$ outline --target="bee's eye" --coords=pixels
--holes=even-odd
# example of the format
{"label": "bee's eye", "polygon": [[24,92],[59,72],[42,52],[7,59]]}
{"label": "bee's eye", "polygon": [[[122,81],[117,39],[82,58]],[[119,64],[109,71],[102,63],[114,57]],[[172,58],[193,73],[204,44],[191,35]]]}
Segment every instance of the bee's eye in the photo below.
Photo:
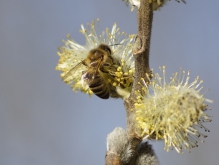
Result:
{"label": "bee's eye", "polygon": [[111,50],[109,46],[104,44],[102,44],[97,48],[99,48],[107,52],[111,55],[112,51],[111,53]]}
{"label": "bee's eye", "polygon": [[106,47],[105,48],[104,47],[105,51],[109,52],[111,55],[111,51],[110,48]]}

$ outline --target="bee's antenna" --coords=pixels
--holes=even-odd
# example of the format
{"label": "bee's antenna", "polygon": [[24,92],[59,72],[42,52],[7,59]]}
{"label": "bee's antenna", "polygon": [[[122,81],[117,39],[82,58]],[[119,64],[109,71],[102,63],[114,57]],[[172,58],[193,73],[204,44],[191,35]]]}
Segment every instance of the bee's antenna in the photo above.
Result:
{"label": "bee's antenna", "polygon": [[123,44],[118,43],[120,44],[113,44],[108,46],[110,46],[121,45]]}

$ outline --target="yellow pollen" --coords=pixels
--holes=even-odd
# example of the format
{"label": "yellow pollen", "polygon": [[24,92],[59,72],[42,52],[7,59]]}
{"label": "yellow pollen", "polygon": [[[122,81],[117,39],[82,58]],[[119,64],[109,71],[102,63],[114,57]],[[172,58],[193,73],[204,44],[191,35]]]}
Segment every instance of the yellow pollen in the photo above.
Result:
{"label": "yellow pollen", "polygon": [[117,71],[121,71],[121,67],[119,67],[118,66]]}
{"label": "yellow pollen", "polygon": [[122,76],[121,72],[115,72],[116,76],[121,77]]}
{"label": "yellow pollen", "polygon": [[133,74],[133,70],[129,70],[129,74],[133,75],[131,74]]}
{"label": "yellow pollen", "polygon": [[128,76],[128,73],[126,72],[124,72],[124,76]]}

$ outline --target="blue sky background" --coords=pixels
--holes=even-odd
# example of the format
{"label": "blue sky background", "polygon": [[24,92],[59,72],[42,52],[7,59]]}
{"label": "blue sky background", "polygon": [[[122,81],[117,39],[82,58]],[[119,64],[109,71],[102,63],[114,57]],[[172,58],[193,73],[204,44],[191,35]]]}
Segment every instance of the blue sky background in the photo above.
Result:
{"label": "blue sky background", "polygon": [[[54,70],[59,58],[56,54],[58,46],[63,46],[62,40],[69,33],[77,42],[84,44],[84,38],[79,32],[81,23],[85,25],[95,19],[100,17],[100,29],[104,31],[106,27],[111,28],[115,21],[123,32],[132,33],[137,33],[137,21],[135,12],[131,12],[121,0],[92,0],[88,1],[74,0],[65,0],[61,1],[55,0],[0,0],[0,128],[0,165],[83,165],[94,164],[99,165],[104,164],[104,158],[106,150],[106,136],[117,126],[125,128],[126,124],[125,113],[122,101],[113,99],[101,100],[95,96],[91,99],[85,94],[72,92],[69,86],[62,82],[58,71]],[[205,125],[211,130],[204,144],[200,143],[198,148],[192,149],[191,153],[179,154],[175,151],[167,152],[163,150],[164,142],[151,142],[161,165],[175,164],[180,165],[217,165],[219,161],[219,142],[219,111],[218,107],[219,91],[219,19],[219,0],[187,0],[187,4],[178,3],[173,0],[159,11],[154,12],[154,17],[150,59],[150,66],[157,72],[159,66],[166,65],[169,76],[181,67],[186,70],[191,70],[191,79],[199,75],[204,81],[204,88],[203,92],[207,98],[214,100],[214,104],[208,105],[214,109],[208,113],[214,116],[212,122]]]}

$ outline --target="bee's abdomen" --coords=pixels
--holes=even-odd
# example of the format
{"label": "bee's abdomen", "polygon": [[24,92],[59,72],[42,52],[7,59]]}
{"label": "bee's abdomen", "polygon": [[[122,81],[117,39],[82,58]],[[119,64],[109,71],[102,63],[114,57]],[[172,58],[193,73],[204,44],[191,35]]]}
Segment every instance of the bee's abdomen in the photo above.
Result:
{"label": "bee's abdomen", "polygon": [[102,77],[95,77],[97,78],[93,79],[92,83],[89,84],[90,89],[92,90],[95,95],[103,99],[108,99],[110,94],[109,89],[106,83]]}

